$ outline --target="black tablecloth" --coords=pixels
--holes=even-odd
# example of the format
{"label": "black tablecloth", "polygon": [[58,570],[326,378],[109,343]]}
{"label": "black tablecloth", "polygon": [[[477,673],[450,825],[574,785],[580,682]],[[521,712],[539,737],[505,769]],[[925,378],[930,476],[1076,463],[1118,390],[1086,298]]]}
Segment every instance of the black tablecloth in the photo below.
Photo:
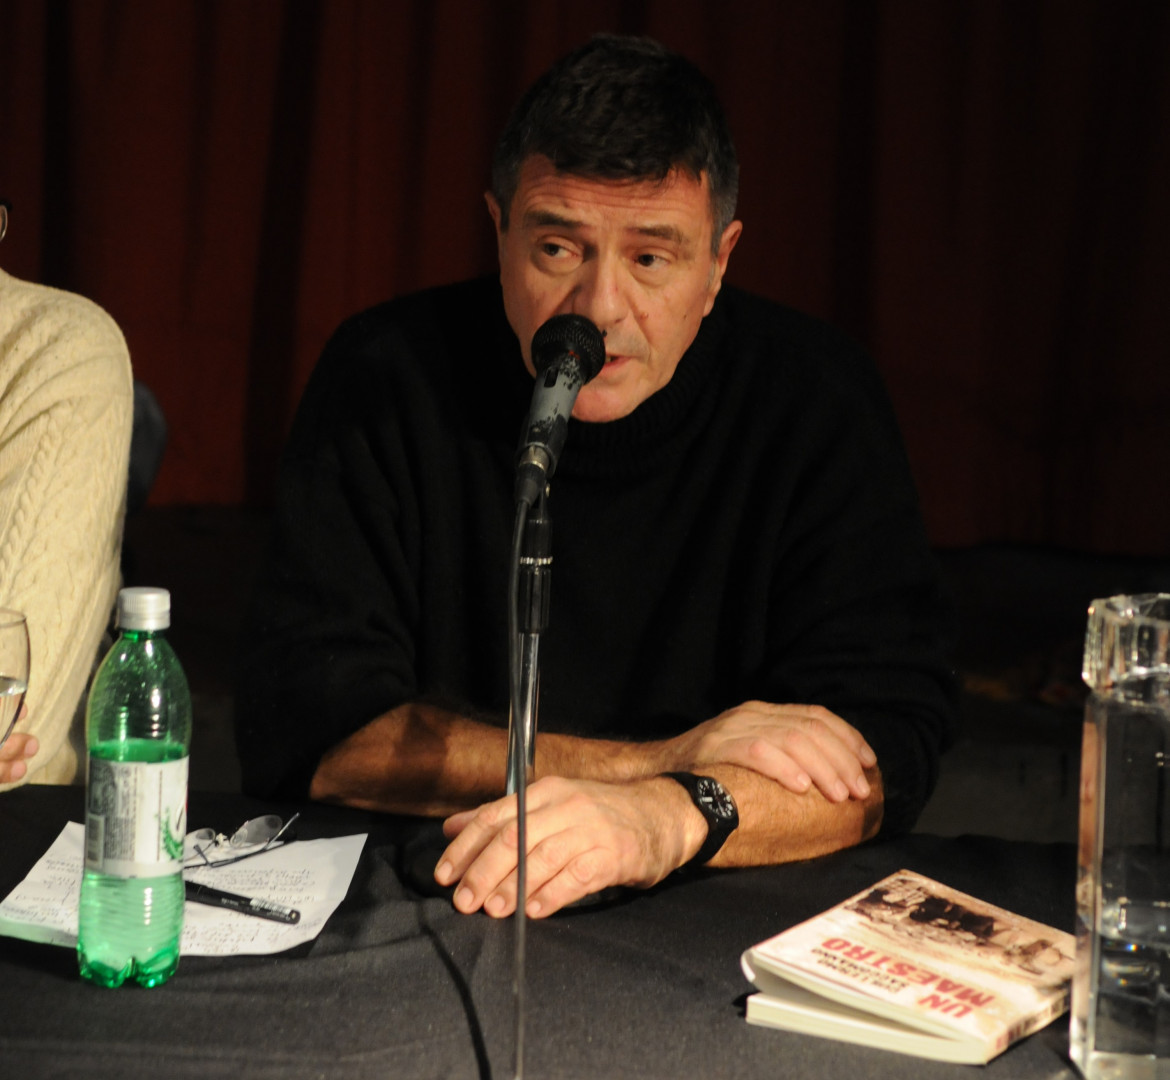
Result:
{"label": "black tablecloth", "polygon": [[[349,896],[314,943],[274,957],[183,958],[177,975],[162,988],[104,990],[80,982],[72,950],[0,938],[0,1076],[30,1078],[324,1078],[510,1078],[513,1073],[512,925],[480,915],[460,916],[443,896],[427,896],[409,885],[411,863],[425,862],[427,832],[417,822],[314,805],[302,807],[301,838],[370,832]],[[747,1025],[742,1001],[750,989],[738,966],[743,949],[844,899],[898,869],[909,868],[1033,918],[1072,930],[1075,860],[1072,846],[1025,844],[972,836],[952,840],[916,835],[789,866],[709,874],[671,881],[652,891],[528,924],[525,1076],[558,1080],[807,1077],[934,1078],[972,1076],[972,1069]],[[24,788],[0,796],[0,897],[21,881],[68,820],[83,821],[80,788]],[[1075,1078],[1067,1057],[1067,1019],[1016,1045],[981,1071],[988,1079]],[[237,797],[191,795],[189,821],[228,831],[256,812],[292,810]]]}

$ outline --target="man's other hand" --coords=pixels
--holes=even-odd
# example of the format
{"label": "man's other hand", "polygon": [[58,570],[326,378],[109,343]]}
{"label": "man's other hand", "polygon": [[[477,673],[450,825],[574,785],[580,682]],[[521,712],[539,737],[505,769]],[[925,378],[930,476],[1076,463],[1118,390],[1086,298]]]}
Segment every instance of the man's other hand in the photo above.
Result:
{"label": "man's other hand", "polygon": [[[627,783],[604,783],[549,777],[534,782],[527,790],[527,915],[544,917],[585,896],[615,885],[648,887],[656,883],[696,852],[702,841],[706,826],[681,785],[659,777]],[[441,885],[456,885],[454,905],[466,914],[481,909],[493,917],[509,916],[516,909],[518,833],[515,795],[448,817],[443,832],[453,840],[440,859],[434,876]]]}
{"label": "man's other hand", "polygon": [[664,755],[658,771],[699,771],[714,764],[730,764],[746,768],[774,780],[798,795],[814,786],[831,802],[868,798],[871,790],[863,772],[877,763],[876,755],[860,733],[844,720],[822,706],[793,704],[780,705],[751,700],[659,745]]}

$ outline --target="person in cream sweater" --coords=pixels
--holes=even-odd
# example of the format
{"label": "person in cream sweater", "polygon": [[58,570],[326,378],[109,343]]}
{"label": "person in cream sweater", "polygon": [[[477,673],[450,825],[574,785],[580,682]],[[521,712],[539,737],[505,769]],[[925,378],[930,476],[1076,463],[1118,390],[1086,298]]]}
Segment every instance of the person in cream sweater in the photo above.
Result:
{"label": "person in cream sweater", "polygon": [[[67,783],[82,781],[84,756],[84,694],[120,586],[120,557],[133,412],[133,381],[127,345],[117,325],[104,310],[81,296],[14,278],[0,269],[0,605],[26,614],[31,646],[31,668],[24,715],[0,752],[0,791],[24,782]],[[0,238],[8,210],[0,203]]]}

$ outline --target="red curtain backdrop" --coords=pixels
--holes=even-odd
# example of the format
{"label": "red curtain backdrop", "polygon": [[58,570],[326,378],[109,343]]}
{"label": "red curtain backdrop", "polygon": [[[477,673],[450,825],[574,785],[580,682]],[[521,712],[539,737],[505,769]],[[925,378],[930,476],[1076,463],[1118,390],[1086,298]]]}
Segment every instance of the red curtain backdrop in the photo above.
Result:
{"label": "red curtain backdrop", "polygon": [[1170,355],[1170,4],[1100,0],[710,0],[0,0],[0,192],[14,204],[0,263],[10,273],[79,291],[107,307],[125,331],[138,377],[153,388],[168,415],[172,437],[152,502],[264,505],[289,419],[323,343],[343,317],[389,296],[493,269],[495,246],[482,198],[493,141],[513,100],[554,58],[601,29],[650,34],[691,56],[720,88],[742,156],[744,236],[731,262],[730,281],[842,324],[875,354],[899,414],[933,542],[943,547],[1006,540],[1112,553],[1170,554]]}

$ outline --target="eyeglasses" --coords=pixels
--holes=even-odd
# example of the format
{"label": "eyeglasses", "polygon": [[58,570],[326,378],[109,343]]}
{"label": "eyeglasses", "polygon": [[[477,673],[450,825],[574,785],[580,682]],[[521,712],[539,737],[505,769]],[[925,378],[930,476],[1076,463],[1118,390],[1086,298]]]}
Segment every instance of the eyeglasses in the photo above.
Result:
{"label": "eyeglasses", "polygon": [[11,205],[7,200],[0,199],[0,240],[2,240],[7,231],[8,221]]}
{"label": "eyeglasses", "polygon": [[292,827],[300,816],[298,811],[285,823],[278,815],[266,815],[248,820],[229,837],[210,828],[203,828],[186,834],[184,868],[220,867],[232,864],[262,853],[278,842],[291,842],[297,838]]}

